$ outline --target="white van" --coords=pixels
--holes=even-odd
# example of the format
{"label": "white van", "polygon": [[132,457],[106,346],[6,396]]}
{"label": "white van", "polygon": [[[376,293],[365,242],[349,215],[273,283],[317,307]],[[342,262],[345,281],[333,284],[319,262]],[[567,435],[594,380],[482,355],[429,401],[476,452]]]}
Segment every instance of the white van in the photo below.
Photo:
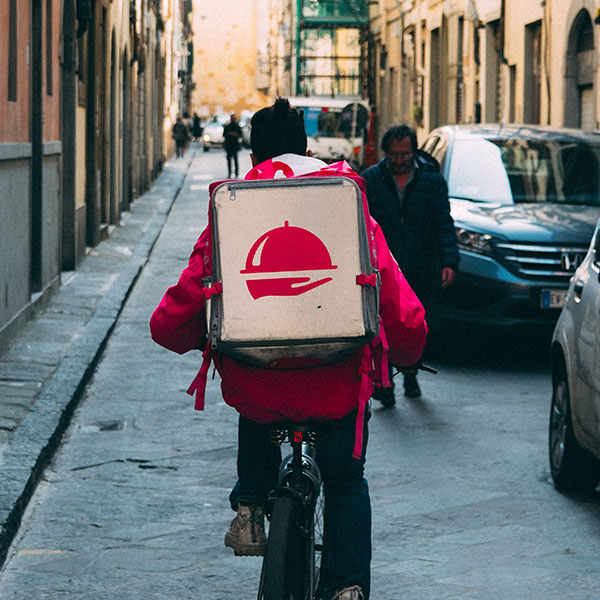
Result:
{"label": "white van", "polygon": [[303,111],[305,126],[308,138],[308,147],[313,156],[327,162],[346,160],[359,173],[364,164],[364,151],[366,131],[369,119],[369,104],[358,96],[337,96],[333,98],[325,96],[310,96],[308,97],[289,97],[290,104],[294,107]]}

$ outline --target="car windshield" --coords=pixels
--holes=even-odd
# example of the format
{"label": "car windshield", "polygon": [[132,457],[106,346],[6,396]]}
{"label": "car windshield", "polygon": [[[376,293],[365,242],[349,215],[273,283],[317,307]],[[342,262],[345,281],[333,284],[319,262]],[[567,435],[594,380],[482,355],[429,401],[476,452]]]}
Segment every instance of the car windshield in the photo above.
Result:
{"label": "car windshield", "polygon": [[[352,137],[354,114],[353,104],[350,104],[343,109],[339,108],[325,107],[315,107],[297,106],[297,108],[303,111],[306,132],[309,137],[343,137],[348,138]],[[354,137],[362,137],[368,116],[366,109],[358,103],[356,119],[354,123]]]}
{"label": "car windshield", "polygon": [[506,204],[546,202],[600,206],[600,180],[599,176],[600,146],[571,141],[523,140],[479,140],[457,141],[453,147],[448,177],[449,195],[456,198],[464,198],[477,201]]}
{"label": "car windshield", "polygon": [[208,125],[213,125],[222,126],[226,124],[229,120],[230,117],[227,115],[216,115],[211,118],[211,119]]}

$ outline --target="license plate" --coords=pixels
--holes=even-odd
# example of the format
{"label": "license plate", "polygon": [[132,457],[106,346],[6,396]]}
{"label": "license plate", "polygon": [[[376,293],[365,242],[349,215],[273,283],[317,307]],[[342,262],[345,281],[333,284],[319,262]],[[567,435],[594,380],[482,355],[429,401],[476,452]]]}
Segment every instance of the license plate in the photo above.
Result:
{"label": "license plate", "polygon": [[540,304],[541,308],[545,309],[560,308],[564,306],[567,294],[567,290],[547,290],[545,289],[541,291]]}

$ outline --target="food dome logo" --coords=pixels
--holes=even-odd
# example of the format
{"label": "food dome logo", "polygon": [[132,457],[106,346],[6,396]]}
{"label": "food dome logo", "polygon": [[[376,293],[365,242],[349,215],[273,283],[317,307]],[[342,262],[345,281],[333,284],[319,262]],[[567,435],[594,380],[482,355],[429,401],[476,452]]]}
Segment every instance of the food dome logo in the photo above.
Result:
{"label": "food dome logo", "polygon": [[[283,226],[268,231],[257,239],[252,246],[246,260],[246,268],[239,272],[245,275],[260,275],[260,277],[247,279],[246,283],[251,296],[255,299],[267,296],[298,296],[332,280],[330,276],[323,277],[310,281],[313,277],[310,272],[338,269],[332,263],[328,248],[314,233],[300,227],[290,226],[287,220]],[[287,275],[278,276],[278,272]],[[299,274],[294,276],[294,271]]]}

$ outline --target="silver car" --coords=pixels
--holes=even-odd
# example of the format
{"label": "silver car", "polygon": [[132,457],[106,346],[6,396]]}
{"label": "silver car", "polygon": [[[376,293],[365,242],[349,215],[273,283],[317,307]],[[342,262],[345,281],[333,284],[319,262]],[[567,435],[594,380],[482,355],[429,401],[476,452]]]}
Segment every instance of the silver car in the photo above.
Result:
{"label": "silver car", "polygon": [[600,481],[600,224],[599,220],[587,255],[571,280],[565,304],[554,331],[551,347],[551,358],[553,391],[549,431],[549,452],[552,477],[557,488],[563,490],[593,490]]}
{"label": "silver car", "polygon": [[219,114],[211,117],[208,123],[204,128],[202,137],[203,145],[203,149],[206,153],[211,148],[222,148],[224,144],[223,128],[230,118],[227,114]]}

